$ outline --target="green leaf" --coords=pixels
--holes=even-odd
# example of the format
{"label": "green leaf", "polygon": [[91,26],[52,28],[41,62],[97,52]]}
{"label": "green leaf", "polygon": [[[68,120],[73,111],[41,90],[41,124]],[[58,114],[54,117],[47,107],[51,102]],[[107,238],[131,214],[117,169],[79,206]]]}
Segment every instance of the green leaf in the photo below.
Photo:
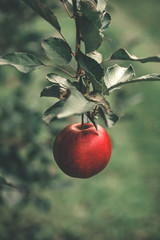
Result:
{"label": "green leaf", "polygon": [[120,49],[119,49],[111,55],[110,60],[121,60],[134,61],[138,61],[142,63],[153,62],[160,62],[160,56],[154,56],[143,58],[138,58],[134,55],[129,54],[128,51],[122,48]]}
{"label": "green leaf", "polygon": [[111,111],[111,112],[108,113],[105,108],[105,107],[101,105],[98,110],[99,110],[99,113],[104,121],[107,127],[110,128],[114,126],[115,124],[119,119],[119,117]]}
{"label": "green leaf", "polygon": [[87,56],[88,56],[96,61],[100,64],[102,63],[103,59],[103,58],[102,54],[96,51],[94,51],[92,52],[87,54]]}
{"label": "green leaf", "polygon": [[117,88],[119,88],[127,84],[135,83],[140,82],[156,81],[160,81],[160,74],[152,73],[153,74],[149,74],[136,78],[135,78],[131,80],[128,79],[126,82],[120,82],[114,85],[113,85],[109,88],[108,89],[109,93],[112,89],[113,90]]}
{"label": "green leaf", "polygon": [[51,82],[55,84],[55,85],[59,85],[58,86],[63,88],[67,88],[71,86],[71,81],[70,81],[63,77],[59,75],[54,73],[49,73],[51,74],[47,74],[46,79]]}
{"label": "green leaf", "polygon": [[45,51],[47,57],[51,60],[52,60],[55,65],[61,66],[66,65],[70,62],[72,57],[71,53],[71,49],[70,47],[63,39],[50,37],[50,38],[47,39],[42,41],[42,46]]}
{"label": "green leaf", "polygon": [[107,0],[98,0],[97,9],[97,10],[102,12],[105,11],[107,4]]}
{"label": "green leaf", "polygon": [[17,188],[17,186],[13,185],[13,184],[8,182],[5,178],[6,177],[4,177],[0,175],[0,184],[9,186],[13,188]]}
{"label": "green leaf", "polygon": [[101,45],[103,41],[103,36],[100,31],[95,24],[91,21],[85,16],[79,16],[78,19],[79,26],[81,34],[82,34],[82,38],[84,42],[85,46],[85,52],[88,53],[93,51],[99,48]]}
{"label": "green leaf", "polygon": [[51,97],[60,98],[60,93],[59,89],[60,89],[58,85],[54,85],[53,83],[53,85],[45,87],[42,91],[40,95],[42,97]]}
{"label": "green leaf", "polygon": [[46,76],[46,79],[54,84],[50,85],[52,86],[48,86],[42,90],[41,95],[41,97],[45,96],[46,97],[51,97],[60,98],[64,92],[63,90],[62,92],[62,89],[66,89],[71,87],[72,86],[72,82],[69,80],[68,80],[65,78],[54,73],[51,73]]}
{"label": "green leaf", "polygon": [[99,64],[93,59],[87,56],[80,51],[79,51],[76,56],[76,58],[79,63],[84,70],[85,70],[86,74],[93,85],[94,91],[102,92],[102,87],[101,80],[104,74],[104,70],[101,66],[100,64]]}
{"label": "green leaf", "polygon": [[101,12],[97,11],[96,6],[96,4],[91,0],[81,0],[80,3],[80,10],[83,16],[84,16],[94,24],[95,24],[95,26],[99,29],[101,28],[102,24],[101,25],[101,20],[100,16]]}
{"label": "green leaf", "polygon": [[113,85],[114,86],[118,85],[118,89],[120,86],[117,84],[122,83],[128,81],[132,78],[135,74],[133,67],[131,65],[127,68],[123,67],[118,66],[120,65],[115,64],[114,66],[108,68],[105,74],[104,79],[105,86],[106,86],[108,90],[107,92],[111,92],[111,90],[115,90],[115,87],[113,89]]}
{"label": "green leaf", "polygon": [[98,82],[101,82],[101,80],[104,75],[104,70],[101,66],[101,65],[96,62],[98,61],[96,61],[88,56],[87,56],[80,51],[78,51],[76,55],[76,59],[85,71],[92,73],[92,74]]}
{"label": "green leaf", "polygon": [[61,28],[56,17],[52,11],[45,5],[39,1],[37,0],[22,0],[29,6],[43,18],[48,22],[59,32],[61,32]]}
{"label": "green leaf", "polygon": [[98,111],[103,120],[107,127],[112,127],[118,120],[119,119],[117,115],[112,112],[110,105],[104,96],[101,94],[93,92],[89,92],[91,93],[85,95],[86,99],[90,100],[91,101],[95,102],[98,108]]}
{"label": "green leaf", "polygon": [[58,119],[68,117],[72,115],[75,115],[85,113],[91,110],[95,107],[95,103],[91,102],[90,102],[84,98],[82,94],[73,87],[70,87],[70,89],[68,89],[68,97],[65,101],[61,100],[48,109],[44,114],[45,115],[44,120],[48,123],[49,123],[55,119],[58,118]]}
{"label": "green leaf", "polygon": [[101,22],[102,20],[102,25],[101,30],[102,32],[107,30],[111,23],[111,15],[109,13],[105,12],[103,15],[102,19]]}
{"label": "green leaf", "polygon": [[27,73],[37,68],[44,67],[45,65],[41,62],[34,56],[28,53],[20,52],[15,52],[13,53],[9,53],[0,57],[0,65],[9,65],[13,66],[18,70],[21,72],[26,73]]}
{"label": "green leaf", "polygon": [[[66,2],[70,3],[72,6],[72,0],[64,0]],[[77,4],[78,4],[80,0],[77,0]],[[62,2],[63,4],[63,0],[60,0]]]}
{"label": "green leaf", "polygon": [[93,87],[93,91],[95,92],[102,93],[102,84],[96,80],[95,76],[90,72],[86,71],[86,74],[91,83],[92,83]]}
{"label": "green leaf", "polygon": [[96,130],[98,130],[98,127],[93,117],[91,117],[89,113],[91,112],[89,112],[86,114],[88,119],[92,122]]}
{"label": "green leaf", "polygon": [[160,81],[160,74],[154,73],[150,74],[149,74],[136,78],[133,79],[132,82],[147,81]]}
{"label": "green leaf", "polygon": [[8,185],[8,184],[5,178],[1,176],[0,177],[0,184],[3,184]]}
{"label": "green leaf", "polygon": [[[72,0],[67,0],[68,1],[72,6]],[[63,0],[62,1],[63,3]]]}

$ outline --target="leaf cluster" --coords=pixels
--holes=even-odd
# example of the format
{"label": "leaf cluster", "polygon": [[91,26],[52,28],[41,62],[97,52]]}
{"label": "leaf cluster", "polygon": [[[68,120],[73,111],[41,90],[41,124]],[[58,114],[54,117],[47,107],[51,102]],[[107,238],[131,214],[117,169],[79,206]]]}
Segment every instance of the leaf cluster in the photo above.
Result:
{"label": "leaf cluster", "polygon": [[[142,63],[151,62],[160,62],[160,57],[156,56],[144,58],[139,58],[133,55],[129,54],[127,50],[123,49],[119,49],[111,55],[110,59],[104,60],[102,54],[97,51],[102,44],[104,39],[103,33],[110,27],[111,21],[111,17],[107,10],[107,0],[61,0],[62,4],[67,11],[69,16],[75,21],[76,35],[76,47],[75,52],[68,43],[62,33],[61,27],[55,14],[44,4],[37,0],[22,0],[57,30],[61,38],[51,37],[42,41],[42,47],[48,60],[50,61],[50,65],[47,65],[36,57],[28,53],[21,52],[9,53],[0,57],[0,65],[11,65],[21,72],[26,73],[38,68],[50,67],[61,70],[58,76],[54,71],[46,75],[46,79],[52,84],[42,90],[41,97],[52,97],[57,99],[57,102],[46,110],[44,114],[44,119],[48,124],[54,120],[67,117],[78,114],[85,114],[96,127],[95,118],[96,120],[98,114],[103,118],[107,127],[111,127],[116,123],[119,118],[113,113],[107,100],[107,96],[113,91],[118,89],[127,84],[144,81],[160,81],[160,75],[155,73],[135,78],[135,72],[132,65],[126,67],[122,67],[116,64],[106,69],[102,68],[105,61],[119,60],[128,61],[137,61]],[[70,13],[67,6],[73,7],[72,13]],[[84,52],[81,48],[81,42],[84,42]],[[63,72],[68,73],[68,79],[64,77]],[[77,64],[77,69],[72,68],[71,61],[75,67]],[[66,70],[66,66],[70,68],[70,71]]]}

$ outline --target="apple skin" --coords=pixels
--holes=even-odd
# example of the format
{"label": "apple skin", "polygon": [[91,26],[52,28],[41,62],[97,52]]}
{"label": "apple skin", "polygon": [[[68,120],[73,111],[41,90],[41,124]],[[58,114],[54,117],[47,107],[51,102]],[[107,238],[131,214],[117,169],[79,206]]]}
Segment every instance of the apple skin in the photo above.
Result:
{"label": "apple skin", "polygon": [[101,126],[97,124],[97,131],[92,123],[85,123],[83,129],[81,129],[81,123],[77,123],[66,126],[58,135],[55,140],[53,147],[53,154],[56,162],[60,169],[66,174],[72,177],[79,178],[87,178],[91,177],[95,175],[104,169],[107,165],[110,159],[112,148],[111,140],[108,134],[105,129]]}

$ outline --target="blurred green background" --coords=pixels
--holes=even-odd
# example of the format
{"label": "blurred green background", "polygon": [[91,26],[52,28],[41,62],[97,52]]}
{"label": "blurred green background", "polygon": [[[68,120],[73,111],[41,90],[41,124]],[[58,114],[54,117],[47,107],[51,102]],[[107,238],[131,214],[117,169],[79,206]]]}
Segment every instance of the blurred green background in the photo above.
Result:
{"label": "blurred green background", "polygon": [[[112,109],[122,117],[115,127],[108,130],[113,142],[113,150],[111,159],[107,168],[95,177],[86,180],[70,178],[62,173],[55,164],[52,154],[52,147],[55,136],[62,128],[71,122],[80,121],[78,117],[56,122],[47,127],[42,120],[43,113],[51,104],[53,99],[40,98],[40,92],[47,84],[45,75],[53,70],[37,70],[27,75],[20,73],[11,67],[1,65],[0,70],[0,176],[4,176],[8,182],[20,187],[18,189],[0,184],[0,240],[90,240],[122,240],[126,239],[137,240],[160,240],[160,180],[159,171],[160,149],[160,110],[159,106],[160,86],[159,82],[136,84],[124,87],[120,91],[114,92],[110,98]],[[159,14],[160,0],[144,0],[138,1],[114,0],[108,2],[108,10],[112,16],[112,25],[106,33],[106,39],[100,50],[106,58],[110,56],[110,53],[121,47],[127,48],[130,53],[142,57],[160,54],[160,18]],[[21,0],[0,0],[0,55],[15,51],[27,51],[34,54],[43,59],[44,54],[40,46],[41,40],[50,36],[58,36],[54,29],[25,5]],[[75,41],[73,20],[70,20],[59,1],[46,0],[45,2],[53,9],[59,21],[62,25],[62,30],[68,41],[73,46]],[[154,72],[160,73],[159,63],[145,64],[135,63],[134,67],[138,76]],[[122,66],[126,66],[130,63],[117,62]]]}

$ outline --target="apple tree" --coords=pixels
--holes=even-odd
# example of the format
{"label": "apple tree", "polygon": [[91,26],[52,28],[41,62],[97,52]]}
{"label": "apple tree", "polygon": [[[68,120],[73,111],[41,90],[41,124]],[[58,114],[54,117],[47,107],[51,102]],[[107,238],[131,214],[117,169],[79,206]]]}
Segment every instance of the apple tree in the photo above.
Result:
{"label": "apple tree", "polygon": [[[41,91],[40,97],[48,97],[56,99],[56,102],[45,111],[43,118],[48,125],[58,119],[66,118],[75,115],[82,115],[81,125],[83,130],[85,124],[84,120],[86,119],[92,123],[97,130],[98,128],[96,121],[99,116],[103,119],[106,127],[110,128],[116,124],[119,118],[111,108],[108,97],[113,91],[117,91],[125,85],[139,82],[156,81],[160,81],[160,75],[156,73],[152,73],[142,76],[136,77],[134,67],[129,63],[134,62],[138,62],[142,64],[150,62],[160,62],[160,56],[138,57],[129,53],[126,49],[122,48],[118,49],[105,59],[98,49],[102,46],[105,38],[104,33],[106,33],[111,24],[112,19],[110,14],[107,10],[107,0],[60,0],[62,6],[69,16],[75,23],[75,46],[71,46],[67,41],[57,17],[50,8],[38,0],[22,0],[58,32],[59,37],[50,37],[42,41],[41,45],[46,57],[46,63],[37,57],[29,53],[21,52],[8,53],[0,57],[0,65],[10,65],[14,67],[19,71],[23,73],[28,73],[39,68],[53,69],[47,73],[46,79],[51,83]],[[123,67],[118,64],[111,65],[106,68],[106,63],[110,63],[114,60],[119,62],[120,60],[128,62],[128,67]],[[3,178],[2,183],[6,184]]]}

